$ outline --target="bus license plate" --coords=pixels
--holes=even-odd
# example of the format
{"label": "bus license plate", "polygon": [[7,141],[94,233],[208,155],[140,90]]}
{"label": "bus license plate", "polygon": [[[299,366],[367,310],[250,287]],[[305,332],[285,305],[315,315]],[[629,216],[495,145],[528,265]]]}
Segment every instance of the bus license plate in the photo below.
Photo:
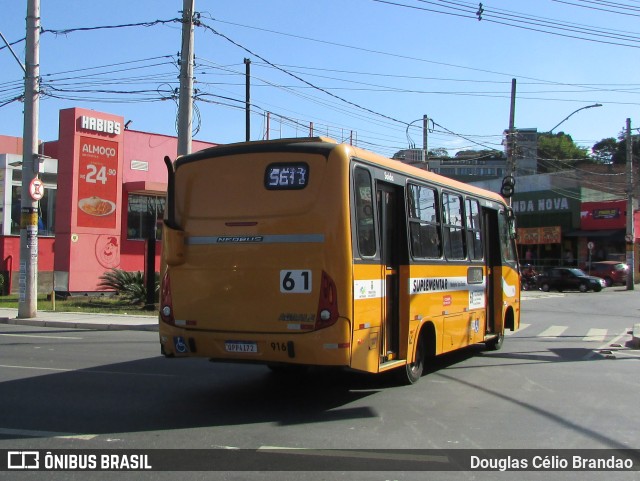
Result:
{"label": "bus license plate", "polygon": [[237,341],[225,341],[225,348],[227,352],[248,353],[257,353],[258,351],[257,347],[257,343],[253,342]]}

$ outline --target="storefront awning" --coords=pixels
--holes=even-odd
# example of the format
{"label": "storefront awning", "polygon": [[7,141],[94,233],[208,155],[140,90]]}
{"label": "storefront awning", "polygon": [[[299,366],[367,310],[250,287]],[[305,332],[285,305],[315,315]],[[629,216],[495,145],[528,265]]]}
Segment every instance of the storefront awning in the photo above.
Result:
{"label": "storefront awning", "polygon": [[517,229],[518,241],[519,244],[528,244],[532,245],[543,244],[557,244],[561,243],[561,226],[550,226],[548,227],[520,228]]}
{"label": "storefront awning", "polygon": [[124,182],[124,189],[129,193],[166,194],[167,190],[167,184],[165,183],[142,181],[136,181],[132,182]]}

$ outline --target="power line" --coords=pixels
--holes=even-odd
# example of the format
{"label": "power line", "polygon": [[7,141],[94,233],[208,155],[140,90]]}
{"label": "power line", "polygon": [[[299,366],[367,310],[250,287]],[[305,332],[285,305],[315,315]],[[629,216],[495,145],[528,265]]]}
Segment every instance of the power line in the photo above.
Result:
{"label": "power line", "polygon": [[[603,29],[596,30],[588,27],[567,23],[560,23],[539,17],[534,17],[518,15],[516,20],[511,16],[502,14],[497,10],[492,10],[483,4],[484,11],[482,15],[482,21],[546,34],[598,43],[636,48],[640,48],[640,37],[636,35],[631,36],[619,34],[614,31]],[[435,5],[452,11],[441,10],[413,5],[409,5],[388,0],[372,0],[373,2],[422,11],[459,17],[477,21],[478,19],[476,15],[477,5],[470,4],[466,5],[454,2],[446,2],[442,0],[438,3],[426,0],[416,0],[422,3]],[[443,2],[455,5],[442,5]],[[635,46],[633,42],[639,43]]]}
{"label": "power line", "polygon": [[[629,5],[616,4],[612,2],[605,2],[582,0],[576,0],[588,5],[583,5],[576,3],[564,0],[553,0],[554,2],[566,4],[583,8],[588,9],[599,11],[604,11],[609,13],[613,13],[622,15],[639,17],[640,14],[635,14],[622,11],[612,10],[615,9],[630,9],[640,13],[640,7]],[[592,6],[588,4],[596,5],[598,6]]]}
{"label": "power line", "polygon": [[207,29],[250,54],[258,58],[264,62],[286,74],[313,88],[334,98],[357,108],[398,123],[406,125],[406,123],[388,115],[380,113],[339,96],[327,90],[320,88],[297,75],[286,70],[267,60],[263,57],[209,26],[201,22],[199,25]]}

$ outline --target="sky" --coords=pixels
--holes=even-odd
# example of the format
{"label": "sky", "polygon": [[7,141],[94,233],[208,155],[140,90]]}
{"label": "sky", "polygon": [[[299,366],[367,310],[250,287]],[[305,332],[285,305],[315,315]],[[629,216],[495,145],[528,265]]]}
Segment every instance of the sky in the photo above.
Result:
{"label": "sky", "polygon": [[[422,116],[429,117],[428,149],[444,148],[452,155],[461,150],[502,149],[503,131],[509,127],[512,79],[516,79],[515,127],[548,131],[569,133],[577,144],[589,148],[603,138],[619,136],[629,117],[633,128],[640,126],[640,0],[487,0],[478,16],[479,3],[461,0],[195,0],[195,9],[200,15],[200,25],[195,28],[195,70],[194,139],[223,144],[245,140],[245,59],[251,60],[251,139],[307,136],[310,132],[349,142],[387,156],[412,146],[423,147]],[[40,72],[43,80],[38,137],[45,141],[58,139],[58,110],[79,107],[123,116],[133,130],[176,136],[177,100],[182,0],[111,0],[107,1],[43,0],[41,8]],[[0,47],[0,135],[23,136],[23,104],[18,99],[24,90],[23,70],[3,42]],[[3,0],[0,30],[24,64],[26,0]]]}

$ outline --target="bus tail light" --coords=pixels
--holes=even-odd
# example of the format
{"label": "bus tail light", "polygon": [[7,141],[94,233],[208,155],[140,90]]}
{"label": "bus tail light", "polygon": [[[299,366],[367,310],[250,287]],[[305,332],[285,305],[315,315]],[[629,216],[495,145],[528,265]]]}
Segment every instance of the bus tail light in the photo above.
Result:
{"label": "bus tail light", "polygon": [[160,316],[162,320],[166,323],[170,325],[175,325],[175,319],[174,317],[172,300],[169,275],[167,270],[164,275],[162,281],[161,287],[160,306]]}
{"label": "bus tail light", "polygon": [[337,293],[337,289],[334,281],[327,273],[323,271],[320,286],[320,292],[315,325],[315,329],[319,329],[331,326],[338,320]]}

